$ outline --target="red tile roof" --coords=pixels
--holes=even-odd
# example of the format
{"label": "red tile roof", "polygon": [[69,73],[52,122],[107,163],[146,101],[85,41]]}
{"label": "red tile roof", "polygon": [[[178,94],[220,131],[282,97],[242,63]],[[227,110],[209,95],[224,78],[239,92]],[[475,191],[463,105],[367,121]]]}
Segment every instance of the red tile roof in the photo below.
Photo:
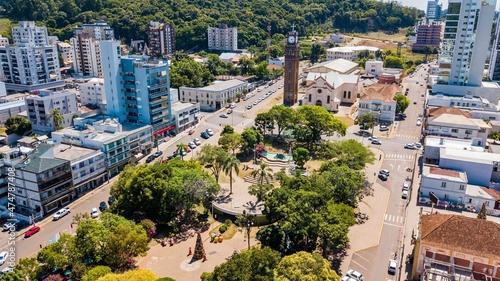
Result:
{"label": "red tile roof", "polygon": [[365,94],[360,98],[363,100],[379,100],[387,102],[395,102],[394,100],[394,96],[399,93],[402,93],[402,88],[395,84],[374,84],[364,88],[363,91]]}
{"label": "red tile roof", "polygon": [[436,108],[431,108],[430,107],[428,116],[434,116],[443,114],[448,113],[446,114],[460,115],[464,116],[468,118],[472,118],[473,117],[472,114],[466,111],[462,110],[458,108],[450,107],[440,107]]}
{"label": "red tile roof", "polygon": [[433,214],[422,216],[421,233],[421,243],[428,245],[448,249],[480,257],[495,259],[500,261],[500,225],[491,221],[473,218],[457,215]]}
{"label": "red tile roof", "polygon": [[430,169],[430,173],[433,174],[445,176],[456,177],[460,177],[460,172],[454,170],[444,169],[443,169],[439,167],[435,167],[431,166]]}
{"label": "red tile roof", "polygon": [[491,196],[497,201],[500,200],[500,191],[496,190],[492,188],[481,187],[481,189]]}

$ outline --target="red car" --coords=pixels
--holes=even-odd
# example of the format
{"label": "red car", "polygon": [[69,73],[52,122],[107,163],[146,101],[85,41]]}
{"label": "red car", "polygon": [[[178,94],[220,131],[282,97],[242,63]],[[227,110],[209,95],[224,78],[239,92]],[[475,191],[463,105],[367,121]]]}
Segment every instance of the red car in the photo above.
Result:
{"label": "red car", "polygon": [[40,227],[35,225],[33,226],[27,231],[26,230],[25,237],[25,238],[29,237],[35,234],[40,231]]}

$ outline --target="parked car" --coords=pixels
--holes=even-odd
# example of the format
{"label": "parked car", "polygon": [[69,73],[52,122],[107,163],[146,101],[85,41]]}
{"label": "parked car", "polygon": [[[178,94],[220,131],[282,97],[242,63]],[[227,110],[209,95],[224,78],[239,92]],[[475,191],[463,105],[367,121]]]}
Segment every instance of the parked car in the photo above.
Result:
{"label": "parked car", "polygon": [[246,109],[249,110],[252,108],[252,105],[247,105]]}
{"label": "parked car", "polygon": [[6,251],[4,251],[0,253],[0,265],[3,265],[7,259],[8,257],[8,252]]}
{"label": "parked car", "polygon": [[155,158],[156,158],[162,155],[164,153],[162,151],[158,151],[153,154]]}
{"label": "parked car", "polygon": [[108,204],[107,206],[106,202],[102,201],[101,203],[100,201],[99,209],[101,212],[106,211],[104,210],[108,209]]}
{"label": "parked car", "polygon": [[111,205],[117,200],[113,197],[111,195],[108,199],[108,204]]}
{"label": "parked car", "polygon": [[213,129],[206,129],[206,131],[209,136],[213,136],[214,134],[215,133],[211,130]]}
{"label": "parked car", "polygon": [[347,271],[346,276],[348,276],[354,279],[359,281],[363,281],[364,279],[363,275],[360,273],[351,269]]}
{"label": "parked car", "polygon": [[402,193],[402,197],[403,199],[407,199],[409,194],[407,190],[403,190]]}
{"label": "parked car", "polygon": [[414,145],[412,146],[414,146],[419,149],[420,148],[422,147],[422,144],[417,142],[412,144]]}
{"label": "parked car", "polygon": [[370,136],[368,139],[370,141],[377,140],[379,139],[375,136]]}
{"label": "parked car", "polygon": [[384,125],[380,125],[379,130],[382,131],[388,131],[389,130],[388,126]]}
{"label": "parked car", "polygon": [[7,231],[13,228],[16,230],[17,230],[24,226],[25,224],[26,223],[19,221],[21,220],[17,220],[9,222],[8,222],[3,225],[3,228],[6,232]]}
{"label": "parked car", "polygon": [[210,136],[206,131],[201,133],[201,136],[203,139],[207,139],[211,137]]}
{"label": "parked car", "polygon": [[378,177],[380,179],[383,181],[386,181],[388,178],[388,176],[384,174],[379,174]]}
{"label": "parked car", "polygon": [[41,230],[39,226],[33,225],[32,227],[28,229],[29,230],[25,232],[25,238],[31,237],[33,235],[37,233]]}
{"label": "parked car", "polygon": [[70,213],[70,208],[63,208],[61,209],[54,214],[53,219],[55,221],[59,220],[61,218]]}
{"label": "parked car", "polygon": [[403,186],[402,190],[405,191],[405,190],[408,191],[410,186],[410,183],[405,181],[403,184]]}
{"label": "parked car", "polygon": [[414,99],[413,104],[417,104],[417,100],[415,100]]}
{"label": "parked car", "polygon": [[377,145],[381,145],[382,144],[380,140],[376,139],[375,139],[371,141],[371,143]]}
{"label": "parked car", "polygon": [[379,171],[379,174],[383,174],[387,176],[391,175],[390,174],[390,171],[386,169],[383,169]]}
{"label": "parked car", "polygon": [[396,260],[391,259],[389,260],[388,273],[394,275],[396,272],[396,268],[397,264]]}
{"label": "parked car", "polygon": [[91,217],[94,218],[98,218],[99,216],[99,212],[97,208],[92,208],[91,213]]}
{"label": "parked car", "polygon": [[197,138],[196,139],[195,137],[194,142],[197,146],[200,146],[201,145],[201,141]]}
{"label": "parked car", "polygon": [[5,268],[0,271],[1,272],[0,276],[6,273],[12,272],[14,271],[14,267],[10,266],[9,266]]}
{"label": "parked car", "polygon": [[218,117],[223,118],[228,118],[228,115],[226,114],[222,114]]}
{"label": "parked car", "polygon": [[417,126],[421,126],[422,123],[419,119],[416,123]]}
{"label": "parked car", "polygon": [[405,144],[404,147],[406,149],[412,149],[412,150],[416,148],[414,145],[415,144]]}
{"label": "parked car", "polygon": [[230,105],[230,109],[233,109],[237,106],[235,105],[237,104],[233,103]]}
{"label": "parked car", "polygon": [[190,135],[194,134],[196,132],[194,131],[196,130],[192,129],[187,133]]}
{"label": "parked car", "polygon": [[254,106],[258,104],[260,102],[258,101],[254,101],[253,104]]}
{"label": "parked car", "polygon": [[232,109],[228,109],[227,112],[228,115],[234,112],[233,111]]}
{"label": "parked car", "polygon": [[193,142],[189,142],[188,144],[189,148],[194,149],[197,147],[195,143]]}
{"label": "parked car", "polygon": [[151,163],[156,157],[154,155],[150,155],[146,160],[146,163]]}

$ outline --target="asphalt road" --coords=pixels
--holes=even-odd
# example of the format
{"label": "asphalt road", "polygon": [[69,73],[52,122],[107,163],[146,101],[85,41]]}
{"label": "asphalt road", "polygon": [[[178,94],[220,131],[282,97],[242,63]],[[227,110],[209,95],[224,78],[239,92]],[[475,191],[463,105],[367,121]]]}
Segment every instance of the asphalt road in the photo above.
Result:
{"label": "asphalt road", "polygon": [[[388,137],[386,132],[381,132],[375,127],[374,134],[381,140],[382,145],[367,144],[382,150],[386,156],[381,167],[390,171],[390,178],[386,181],[377,180],[381,185],[391,191],[386,213],[384,217],[384,224],[378,246],[359,251],[353,254],[349,267],[360,272],[365,276],[365,280],[397,280],[396,276],[388,274],[388,265],[389,259],[393,259],[400,248],[402,241],[405,222],[405,211],[407,200],[402,198],[402,186],[407,177],[411,177],[412,173],[407,171],[407,167],[413,169],[413,165],[419,155],[420,150],[414,150],[404,149],[404,143],[420,142],[421,131],[422,127],[416,125],[418,114],[422,114],[425,98],[421,96],[426,90],[425,77],[427,72],[422,66],[412,77],[404,78],[403,87],[409,89],[408,99],[412,102],[406,111],[408,117],[404,120],[395,122]],[[366,143],[370,143],[365,139],[361,139]],[[420,81],[425,85],[420,87]]]}

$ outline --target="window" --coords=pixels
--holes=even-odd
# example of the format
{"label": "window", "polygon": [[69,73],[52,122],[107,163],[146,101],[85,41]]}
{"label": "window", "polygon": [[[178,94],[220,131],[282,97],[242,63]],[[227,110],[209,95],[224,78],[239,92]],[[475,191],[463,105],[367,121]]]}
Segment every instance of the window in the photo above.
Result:
{"label": "window", "polygon": [[458,129],[452,129],[451,132],[454,133],[458,133]]}
{"label": "window", "polygon": [[460,185],[459,188],[459,190],[465,190],[465,185]]}
{"label": "window", "polygon": [[441,187],[446,187],[446,182],[442,182],[441,185]]}
{"label": "window", "polygon": [[312,98],[312,95],[310,94],[309,93],[308,102],[311,102]]}
{"label": "window", "polygon": [[327,104],[331,103],[330,102],[330,96],[327,96]]}
{"label": "window", "polygon": [[322,93],[322,89],[318,89],[317,91],[320,95]]}
{"label": "window", "polygon": [[444,199],[449,199],[449,195],[447,194],[445,194],[444,197]]}

